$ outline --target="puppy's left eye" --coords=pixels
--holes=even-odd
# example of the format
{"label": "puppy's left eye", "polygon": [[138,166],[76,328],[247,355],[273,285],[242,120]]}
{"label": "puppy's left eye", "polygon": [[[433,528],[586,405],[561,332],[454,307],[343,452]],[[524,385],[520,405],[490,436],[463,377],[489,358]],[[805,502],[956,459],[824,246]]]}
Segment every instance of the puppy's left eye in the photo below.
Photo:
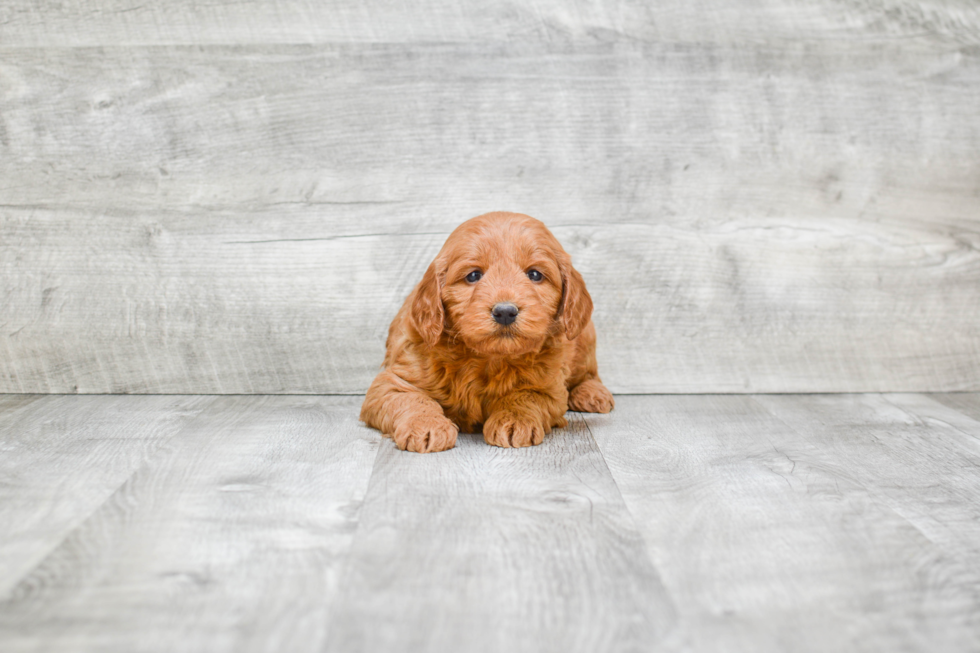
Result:
{"label": "puppy's left eye", "polygon": [[527,275],[532,282],[538,282],[542,281],[544,277],[542,273],[537,270],[533,269],[527,272]]}

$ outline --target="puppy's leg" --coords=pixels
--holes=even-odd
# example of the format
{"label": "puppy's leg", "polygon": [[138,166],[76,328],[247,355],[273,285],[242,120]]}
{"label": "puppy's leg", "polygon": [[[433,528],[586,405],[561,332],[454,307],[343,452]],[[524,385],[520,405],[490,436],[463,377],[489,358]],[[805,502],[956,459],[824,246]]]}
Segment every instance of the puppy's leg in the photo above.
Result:
{"label": "puppy's leg", "polygon": [[579,412],[608,413],[614,408],[615,403],[611,393],[597,377],[584,380],[570,390],[568,404],[570,410]]}
{"label": "puppy's leg", "polygon": [[483,427],[484,440],[489,444],[502,447],[524,447],[541,444],[545,435],[551,431],[552,427],[563,427],[567,425],[567,421],[564,417],[567,402],[565,396],[559,398],[542,391],[519,390],[501,398],[491,406],[490,415]]}
{"label": "puppy's leg", "polygon": [[442,451],[455,447],[459,427],[446,417],[441,406],[437,402],[387,370],[377,376],[369,389],[359,417],[370,426],[378,429],[387,437],[392,438],[399,449],[422,453]]}

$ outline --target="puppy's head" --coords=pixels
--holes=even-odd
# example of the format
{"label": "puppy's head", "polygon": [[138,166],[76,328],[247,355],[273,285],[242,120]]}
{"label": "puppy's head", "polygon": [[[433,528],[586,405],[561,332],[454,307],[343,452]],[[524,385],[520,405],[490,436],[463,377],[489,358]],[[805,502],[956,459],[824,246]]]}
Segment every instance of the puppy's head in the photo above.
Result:
{"label": "puppy's head", "polygon": [[452,233],[417,287],[410,312],[416,328],[427,344],[435,347],[445,330],[479,353],[499,355],[516,355],[537,350],[548,336],[563,331],[569,339],[575,338],[591,318],[592,302],[581,276],[572,266],[570,257],[543,223],[526,215],[510,213],[491,213],[468,220]]}

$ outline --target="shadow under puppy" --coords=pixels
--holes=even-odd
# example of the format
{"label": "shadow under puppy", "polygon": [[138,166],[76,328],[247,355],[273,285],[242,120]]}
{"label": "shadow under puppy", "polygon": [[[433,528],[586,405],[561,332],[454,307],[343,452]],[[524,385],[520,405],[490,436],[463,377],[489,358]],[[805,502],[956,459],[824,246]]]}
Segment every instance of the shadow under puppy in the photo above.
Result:
{"label": "shadow under puppy", "polygon": [[487,443],[505,448],[538,445],[552,428],[566,426],[565,410],[607,413],[614,407],[614,398],[598,377],[595,353],[596,334],[591,318],[593,303],[580,274],[572,267],[569,255],[542,222],[522,214],[495,212],[472,218],[454,230],[390,325],[383,370],[369,387],[360,418],[392,439],[400,449],[421,452],[441,451],[454,447],[458,431],[482,432]]}

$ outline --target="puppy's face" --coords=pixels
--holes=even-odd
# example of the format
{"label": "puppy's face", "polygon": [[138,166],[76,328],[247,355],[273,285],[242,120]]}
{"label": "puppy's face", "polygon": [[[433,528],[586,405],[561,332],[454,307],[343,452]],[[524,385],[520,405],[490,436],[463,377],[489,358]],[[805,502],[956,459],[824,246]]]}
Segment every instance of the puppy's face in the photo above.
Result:
{"label": "puppy's face", "polygon": [[442,296],[449,323],[453,326],[453,333],[463,340],[468,347],[484,354],[517,354],[537,349],[549,334],[553,332],[562,293],[562,282],[556,254],[532,229],[482,229],[471,231],[451,249],[447,258],[445,280]]}
{"label": "puppy's face", "polygon": [[571,268],[570,259],[558,242],[542,223],[524,215],[496,213],[472,219],[453,232],[421,284],[413,314],[423,336],[431,345],[444,330],[453,338],[461,340],[474,351],[488,355],[517,355],[539,349],[547,337],[564,329],[570,338],[575,336],[589,319],[592,305],[579,275]]}

